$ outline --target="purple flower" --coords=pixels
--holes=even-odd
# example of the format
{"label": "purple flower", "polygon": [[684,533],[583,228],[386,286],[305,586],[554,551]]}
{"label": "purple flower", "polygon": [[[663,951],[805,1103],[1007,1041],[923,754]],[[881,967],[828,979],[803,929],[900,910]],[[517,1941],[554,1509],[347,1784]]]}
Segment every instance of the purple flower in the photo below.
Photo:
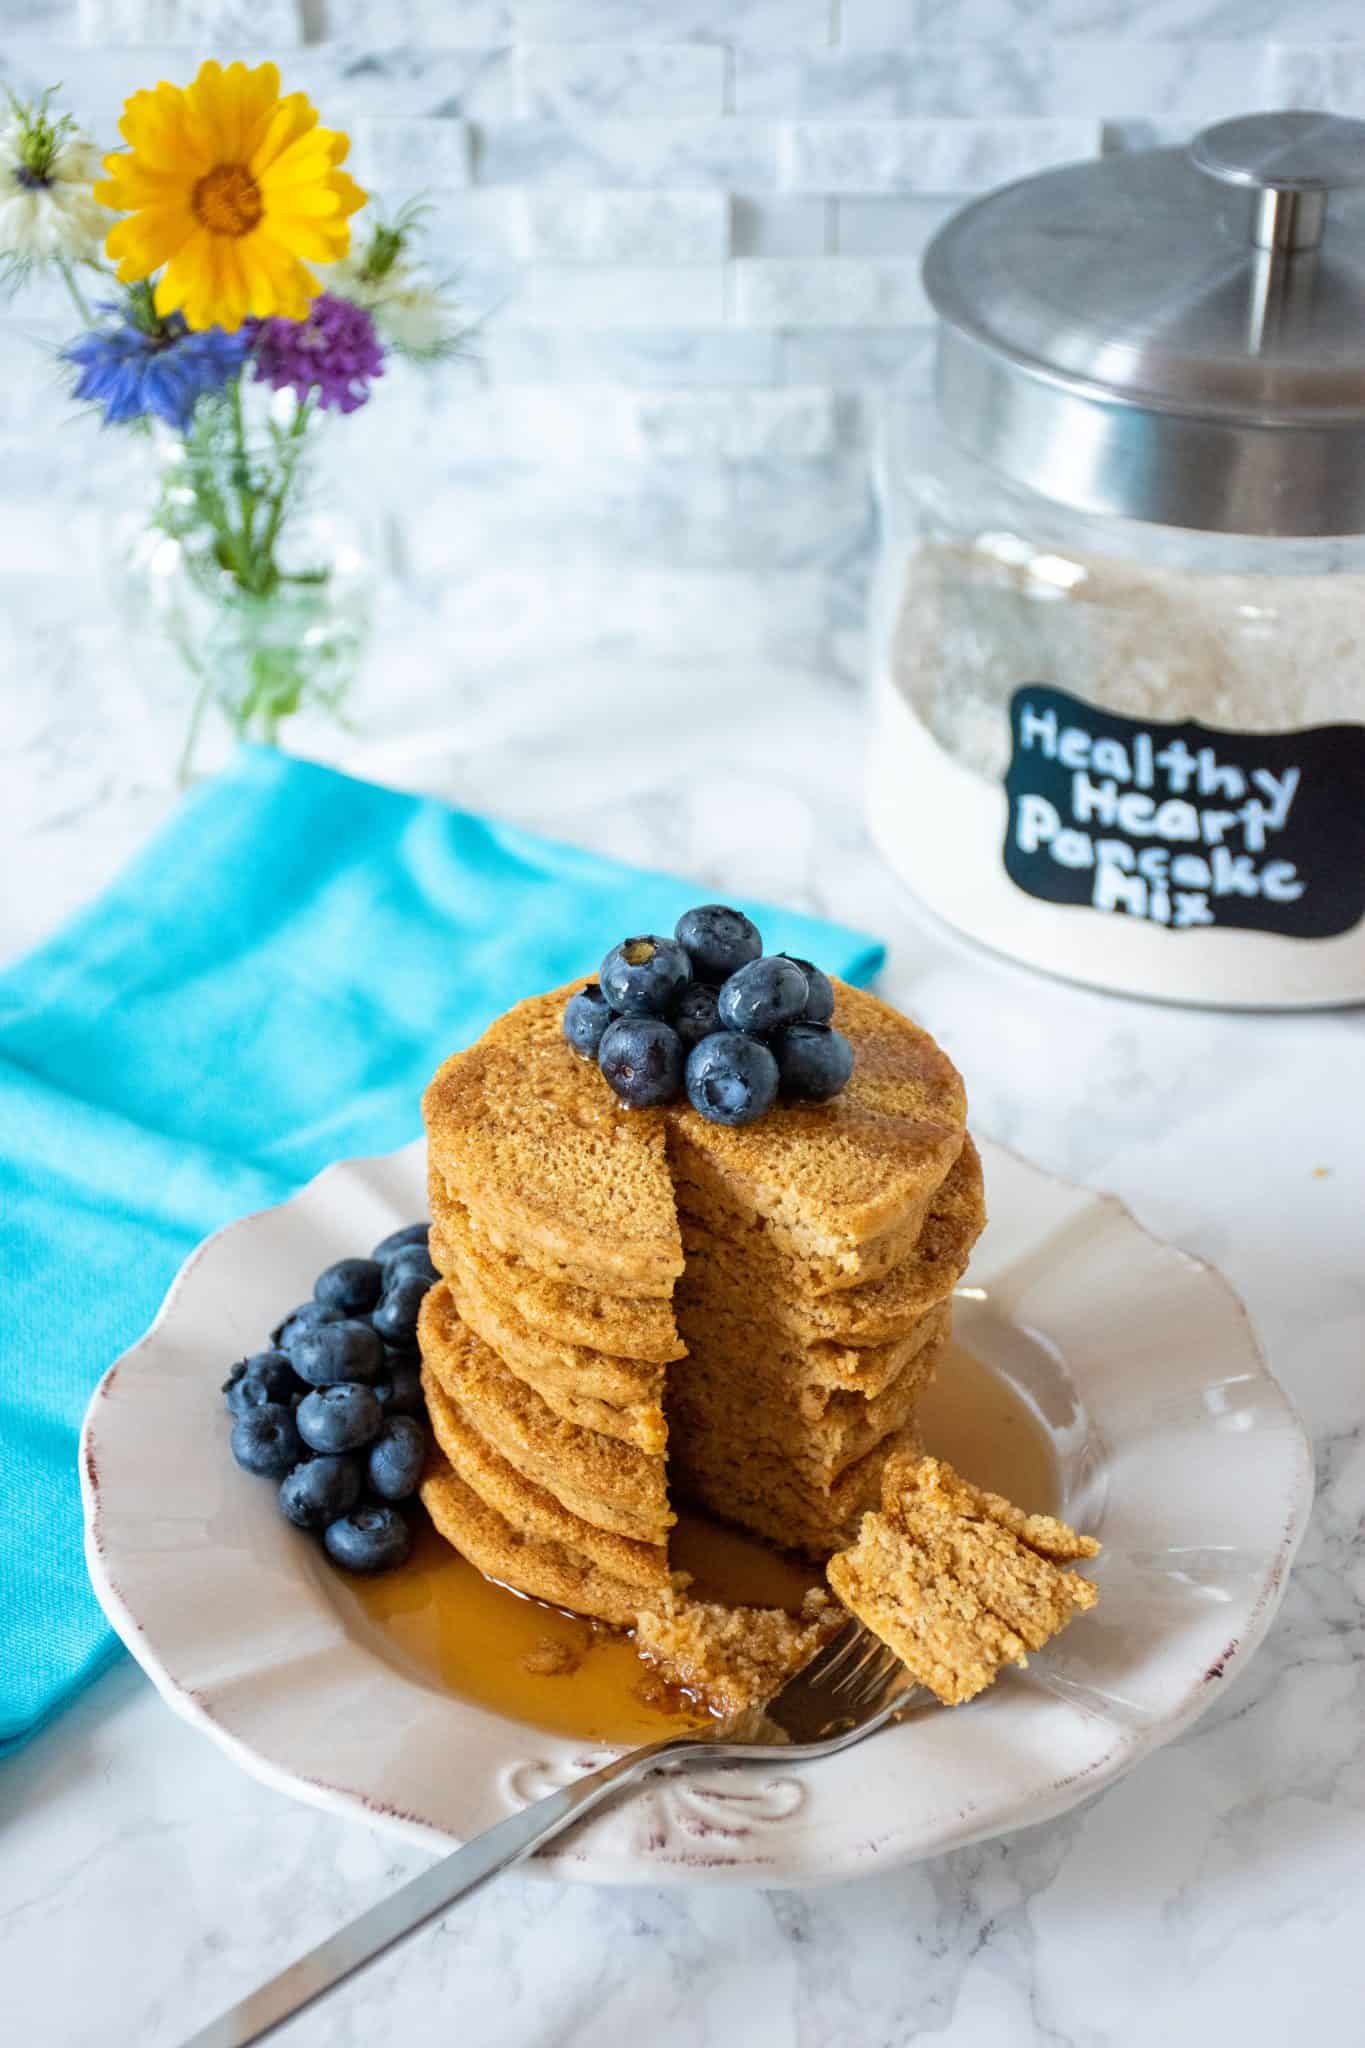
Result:
{"label": "purple flower", "polygon": [[103,407],[105,424],[122,424],[154,415],[179,432],[187,431],[199,396],[219,390],[240,368],[247,352],[246,338],[214,328],[192,334],[178,314],[147,327],[134,319],[122,305],[110,304],[100,310],[117,315],[117,325],[93,328],[62,351],[62,357],[80,371],[73,395]]}
{"label": "purple flower", "polygon": [[321,408],[336,407],[344,413],[353,412],[369,398],[369,380],[383,373],[383,354],[368,310],[326,291],[314,300],[305,319],[297,321],[275,316],[254,323],[255,374],[277,390],[291,389],[301,400],[316,392]]}

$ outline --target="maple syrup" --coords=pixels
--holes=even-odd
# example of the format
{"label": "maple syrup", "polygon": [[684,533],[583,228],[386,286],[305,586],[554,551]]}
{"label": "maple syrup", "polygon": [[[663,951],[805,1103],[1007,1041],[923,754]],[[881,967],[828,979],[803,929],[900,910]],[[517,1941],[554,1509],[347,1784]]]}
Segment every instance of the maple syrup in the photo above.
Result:
{"label": "maple syrup", "polygon": [[[386,1654],[418,1678],[501,1715],[567,1737],[605,1746],[640,1745],[707,1719],[695,1701],[648,1672],[627,1635],[542,1604],[485,1578],[423,1521],[410,1562],[400,1571],[354,1585],[355,1597]],[[952,1344],[918,1410],[926,1450],[942,1456],[977,1483],[1036,1513],[1054,1511],[1059,1501],[1057,1470],[1050,1439],[1018,1391],[974,1355]],[[798,1609],[807,1588],[823,1581],[819,1569],[701,1516],[683,1512],[670,1540],[670,1561],[693,1575],[692,1591],[698,1598]]]}

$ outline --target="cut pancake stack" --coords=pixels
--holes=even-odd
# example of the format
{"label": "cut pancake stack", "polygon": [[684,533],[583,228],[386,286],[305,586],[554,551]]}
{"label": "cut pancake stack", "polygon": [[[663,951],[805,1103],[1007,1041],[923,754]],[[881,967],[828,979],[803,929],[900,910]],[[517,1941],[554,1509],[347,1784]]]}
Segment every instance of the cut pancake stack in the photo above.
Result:
{"label": "cut pancake stack", "polygon": [[427,1093],[433,1257],[444,1278],[427,1298],[420,1331],[429,1408],[443,1458],[422,1490],[436,1525],[479,1569],[524,1591],[611,1622],[628,1624],[670,1597],[668,1535],[678,1504],[695,1502],[777,1544],[824,1556],[855,1533],[863,1510],[875,1504],[888,1455],[916,1447],[914,1408],[948,1337],[949,1298],[984,1219],[979,1161],[967,1135],[961,1079],[929,1037],[872,996],[838,985],[836,1019],[857,1055],[850,1085],[831,1103],[778,1108],[742,1129],[706,1123],[686,1102],[629,1112],[561,1037],[564,989],[519,1005],[439,1071]]}

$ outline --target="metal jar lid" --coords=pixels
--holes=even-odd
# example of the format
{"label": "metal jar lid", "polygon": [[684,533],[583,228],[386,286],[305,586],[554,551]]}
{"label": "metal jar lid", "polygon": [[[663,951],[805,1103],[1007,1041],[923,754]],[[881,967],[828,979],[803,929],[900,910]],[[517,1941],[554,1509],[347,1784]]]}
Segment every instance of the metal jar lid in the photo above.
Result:
{"label": "metal jar lid", "polygon": [[925,255],[925,285],[941,320],[936,384],[941,415],[957,440],[1010,477],[1078,509],[1218,532],[1294,536],[1365,533],[1365,198],[1345,191],[1365,184],[1365,122],[1303,111],[1238,117],[1202,132],[1191,147],[1103,157],[1014,183],[963,209],[937,235]]}

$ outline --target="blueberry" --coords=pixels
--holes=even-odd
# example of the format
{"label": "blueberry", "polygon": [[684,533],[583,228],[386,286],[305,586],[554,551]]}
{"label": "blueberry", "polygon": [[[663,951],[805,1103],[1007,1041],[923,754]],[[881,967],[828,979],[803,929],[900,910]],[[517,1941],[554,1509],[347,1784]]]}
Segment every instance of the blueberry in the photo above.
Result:
{"label": "blueberry", "polygon": [[632,1109],[668,1102],[679,1092],[683,1063],[683,1045],[676,1030],[658,1018],[628,1017],[615,1019],[604,1034],[599,1053],[599,1067],[618,1097]]}
{"label": "blueberry", "polygon": [[395,1348],[410,1348],[416,1341],[417,1321],[422,1302],[431,1285],[422,1275],[399,1268],[388,1286],[381,1301],[372,1318],[373,1328],[386,1345]]}
{"label": "blueberry", "polygon": [[803,1015],[803,1021],[819,1024],[828,1024],[833,1017],[835,1002],[833,985],[828,976],[812,963],[794,956],[784,954],[779,957],[789,960],[807,976],[808,996]]}
{"label": "blueberry", "polygon": [[241,1413],[235,1423],[231,1437],[232,1455],[243,1469],[259,1476],[281,1478],[305,1455],[293,1411],[282,1404],[267,1404]]}
{"label": "blueberry", "polygon": [[286,1342],[289,1358],[299,1377],[316,1387],[347,1381],[371,1382],[381,1376],[384,1360],[383,1344],[375,1329],[357,1320],[346,1319],[287,1335]]}
{"label": "blueberry", "polygon": [[333,1455],[361,1448],[373,1441],[383,1426],[383,1410],[373,1389],[366,1385],[344,1382],[319,1388],[305,1397],[297,1412],[297,1429],[303,1443],[316,1452]]}
{"label": "blueberry", "polygon": [[385,1266],[400,1250],[415,1245],[424,1249],[428,1246],[429,1222],[421,1221],[402,1228],[390,1234],[374,1246],[370,1257]]}
{"label": "blueberry", "polygon": [[287,1350],[290,1337],[306,1330],[342,1320],[342,1312],[313,1298],[293,1309],[272,1333],[272,1343]]}
{"label": "blueberry", "polygon": [[605,956],[599,975],[601,993],[615,1013],[636,1017],[667,1017],[692,978],[691,964],[683,948],[674,941],[654,934],[626,939]]}
{"label": "blueberry", "polygon": [[568,999],[564,1009],[562,1024],[564,1037],[575,1050],[586,1058],[596,1059],[602,1035],[611,1020],[612,1012],[598,983],[588,983]]}
{"label": "blueberry", "polygon": [[314,1285],[314,1298],[324,1305],[336,1308],[346,1317],[364,1314],[373,1308],[380,1295],[384,1278],[382,1266],[373,1259],[347,1258],[337,1262],[320,1273]]}
{"label": "blueberry", "polygon": [[713,1123],[735,1126],[750,1123],[764,1114],[776,1100],[779,1076],[776,1058],[759,1039],[723,1031],[704,1040],[691,1051],[686,1066],[686,1086],[689,1100],[701,1116]]}
{"label": "blueberry", "polygon": [[416,1492],[421,1477],[427,1450],[427,1433],[422,1423],[411,1417],[399,1415],[386,1422],[382,1431],[369,1450],[367,1465],[369,1486],[373,1492],[388,1501],[400,1501],[410,1497]]}
{"label": "blueberry", "polygon": [[717,998],[721,1023],[726,1029],[760,1036],[801,1017],[810,991],[803,970],[785,956],[765,956],[738,969],[723,985]]}
{"label": "blueberry", "polygon": [[386,1291],[393,1287],[400,1276],[419,1276],[428,1288],[436,1283],[440,1276],[427,1250],[419,1246],[410,1246],[399,1251],[384,1267],[384,1283]]}
{"label": "blueberry", "polygon": [[324,1545],[331,1559],[343,1568],[356,1573],[373,1573],[399,1566],[405,1562],[411,1550],[411,1532],[405,1519],[398,1509],[385,1503],[362,1506],[354,1512],[331,1523],[324,1532]]}
{"label": "blueberry", "polygon": [[704,1038],[720,1030],[717,989],[700,983],[694,983],[682,994],[671,1021],[682,1042],[685,1053]]}
{"label": "blueberry", "polygon": [[271,1350],[255,1354],[235,1364],[223,1386],[228,1411],[237,1416],[249,1408],[272,1404],[288,1405],[301,1387],[289,1360],[282,1351]]}
{"label": "blueberry", "polygon": [[375,1385],[375,1391],[387,1416],[408,1415],[420,1418],[425,1415],[425,1402],[422,1390],[419,1364],[415,1359],[395,1358],[388,1363],[384,1379]]}
{"label": "blueberry", "polygon": [[772,1044],[780,1075],[780,1092],[784,1098],[822,1102],[834,1097],[845,1087],[853,1071],[854,1055],[848,1039],[835,1026],[798,1020],[774,1035]]}
{"label": "blueberry", "polygon": [[710,904],[689,909],[678,921],[674,936],[690,957],[694,978],[719,985],[742,966],[759,958],[762,953],[761,935],[752,921],[736,910],[717,904]]}
{"label": "blueberry", "polygon": [[314,1530],[326,1528],[327,1524],[349,1513],[361,1497],[362,1482],[359,1464],[351,1457],[323,1454],[294,1467],[282,1481],[279,1494],[280,1506],[286,1517],[299,1528]]}

